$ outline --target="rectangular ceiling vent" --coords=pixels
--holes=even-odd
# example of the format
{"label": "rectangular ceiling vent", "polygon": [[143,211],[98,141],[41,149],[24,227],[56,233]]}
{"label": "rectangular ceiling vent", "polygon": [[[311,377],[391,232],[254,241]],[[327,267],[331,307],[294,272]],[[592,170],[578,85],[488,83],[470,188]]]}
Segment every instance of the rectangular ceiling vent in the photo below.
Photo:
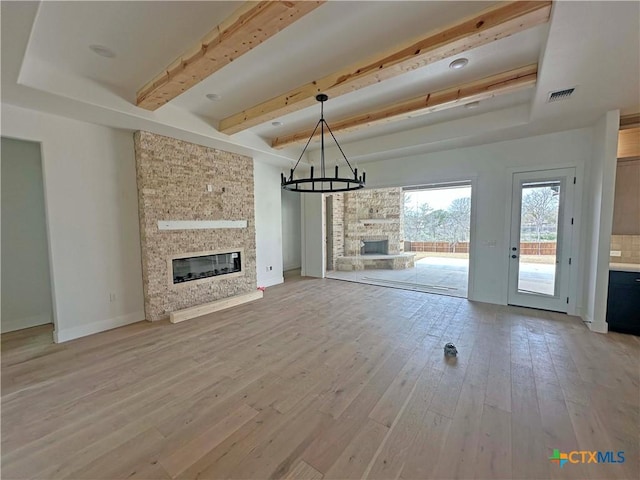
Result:
{"label": "rectangular ceiling vent", "polygon": [[575,90],[575,86],[571,88],[565,89],[552,92],[550,92],[548,98],[547,102],[549,103],[563,100],[567,99],[572,95]]}

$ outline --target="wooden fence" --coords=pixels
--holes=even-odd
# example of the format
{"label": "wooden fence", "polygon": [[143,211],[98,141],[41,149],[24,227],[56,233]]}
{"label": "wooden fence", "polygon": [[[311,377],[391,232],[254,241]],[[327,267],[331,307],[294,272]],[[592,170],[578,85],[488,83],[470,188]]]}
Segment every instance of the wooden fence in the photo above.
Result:
{"label": "wooden fence", "polygon": [[458,242],[454,244],[447,242],[413,242],[405,241],[405,251],[422,252],[445,252],[468,253],[469,249],[469,242]]}
{"label": "wooden fence", "polygon": [[[459,242],[455,243],[443,242],[415,242],[405,241],[405,251],[422,252],[442,252],[469,253],[469,242]],[[520,245],[520,254],[527,255],[556,255],[556,242],[542,242],[539,244],[536,242],[522,242]]]}

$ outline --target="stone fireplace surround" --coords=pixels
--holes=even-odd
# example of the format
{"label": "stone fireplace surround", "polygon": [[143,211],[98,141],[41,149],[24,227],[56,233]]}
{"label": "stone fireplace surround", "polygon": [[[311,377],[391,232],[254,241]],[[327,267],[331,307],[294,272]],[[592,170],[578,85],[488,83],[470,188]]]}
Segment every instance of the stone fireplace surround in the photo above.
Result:
{"label": "stone fireplace surround", "polygon": [[361,240],[361,246],[359,254],[362,255],[369,255],[373,254],[382,255],[389,255],[389,242],[388,237],[377,237],[373,238],[369,237],[363,237]]}
{"label": "stone fireplace surround", "polygon": [[[167,318],[171,312],[234,296],[256,291],[256,250],[253,169],[253,160],[248,157],[146,132],[138,131],[134,136],[136,160],[144,294],[146,319],[152,321]],[[167,281],[171,276],[171,259],[194,252],[220,252],[225,251],[243,251],[242,272],[173,285]],[[167,221],[229,221],[221,223],[222,228],[190,228],[163,230],[158,226]],[[246,227],[227,228],[245,220]],[[209,192],[208,185],[213,185]]]}
{"label": "stone fireplace surround", "polygon": [[[334,257],[332,261],[335,269],[342,271],[374,269],[403,269],[413,267],[415,254],[404,252],[403,231],[404,227],[403,208],[403,192],[401,188],[384,188],[382,189],[362,190],[333,195],[333,216],[332,221]],[[385,253],[366,254],[363,250],[363,242],[387,241],[387,248]]]}

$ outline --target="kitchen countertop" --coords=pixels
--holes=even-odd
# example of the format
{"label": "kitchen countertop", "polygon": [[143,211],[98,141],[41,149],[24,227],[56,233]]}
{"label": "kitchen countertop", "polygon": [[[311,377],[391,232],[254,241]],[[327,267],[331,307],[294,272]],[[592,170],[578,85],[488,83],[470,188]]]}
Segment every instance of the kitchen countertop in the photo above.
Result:
{"label": "kitchen countertop", "polygon": [[610,263],[609,268],[609,270],[618,271],[632,272],[636,272],[640,273],[640,264],[624,263]]}

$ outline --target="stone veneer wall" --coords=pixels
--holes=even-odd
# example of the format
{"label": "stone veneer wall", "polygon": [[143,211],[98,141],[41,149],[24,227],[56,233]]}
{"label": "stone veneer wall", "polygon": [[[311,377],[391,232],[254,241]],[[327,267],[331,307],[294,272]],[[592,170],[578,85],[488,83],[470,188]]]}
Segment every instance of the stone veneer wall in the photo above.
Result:
{"label": "stone veneer wall", "polygon": [[[354,256],[360,254],[360,242],[364,239],[377,240],[388,239],[388,254],[398,254],[404,252],[404,219],[403,204],[404,198],[402,188],[386,188],[382,189],[362,190],[344,193],[344,256]],[[362,222],[367,219],[385,219],[390,223],[370,223]]]}
{"label": "stone veneer wall", "polygon": [[[254,201],[253,162],[252,158],[193,144],[179,140],[139,131],[134,134],[136,159],[144,293],[146,319],[152,321],[166,318],[170,312],[239,294],[256,291],[256,247]],[[242,269],[245,275],[232,278],[214,277],[207,283],[169,285],[169,258],[174,255],[204,251],[230,250],[243,247]],[[159,231],[158,220],[247,220],[247,228],[167,231]],[[213,192],[207,192],[207,184],[213,185]]]}
{"label": "stone veneer wall", "polygon": [[332,238],[333,248],[333,257],[331,260],[333,270],[335,270],[337,265],[337,258],[344,256],[344,193],[332,194],[332,224],[333,234]]}

